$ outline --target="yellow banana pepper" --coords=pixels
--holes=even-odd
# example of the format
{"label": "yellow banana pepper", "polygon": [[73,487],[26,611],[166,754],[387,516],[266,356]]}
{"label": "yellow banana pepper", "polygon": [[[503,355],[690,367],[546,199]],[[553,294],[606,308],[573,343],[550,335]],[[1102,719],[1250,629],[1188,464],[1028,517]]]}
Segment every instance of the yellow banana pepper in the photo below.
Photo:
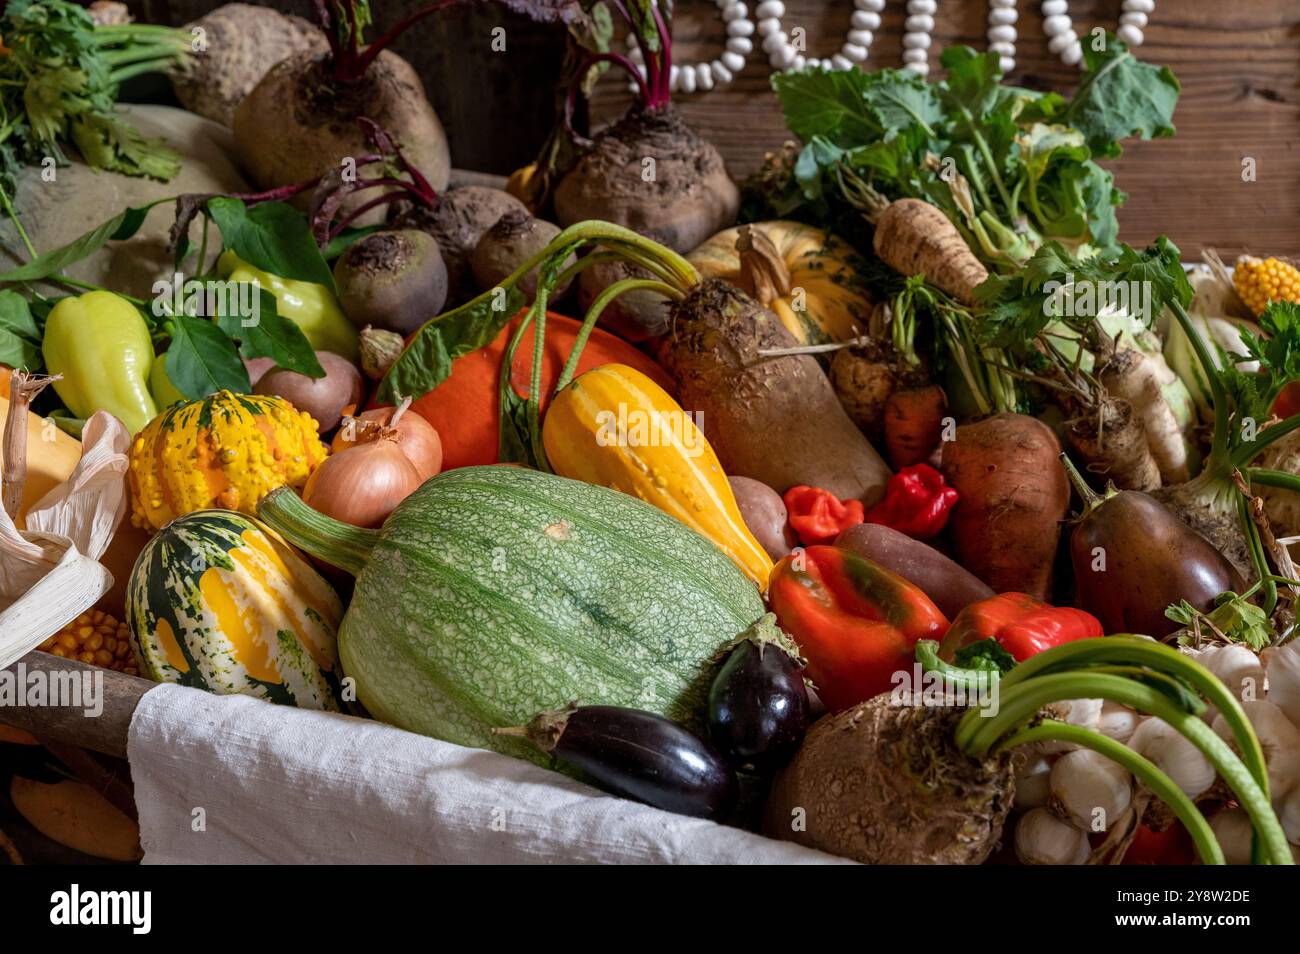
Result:
{"label": "yellow banana pepper", "polygon": [[77,297],[62,298],[51,310],[45,326],[42,350],[48,372],[63,376],[53,386],[65,405],[79,418],[87,418],[100,408],[112,413],[135,435],[158,413],[147,383],[155,356],[148,326],[136,308],[122,297],[107,291],[92,291]]}
{"label": "yellow banana pepper", "polygon": [[278,312],[299,326],[314,349],[333,352],[355,363],[359,357],[359,338],[357,330],[346,317],[335,297],[324,285],[283,278],[254,267],[240,259],[232,250],[223,251],[218,261],[218,270],[222,277],[237,282],[256,282],[276,298]]}

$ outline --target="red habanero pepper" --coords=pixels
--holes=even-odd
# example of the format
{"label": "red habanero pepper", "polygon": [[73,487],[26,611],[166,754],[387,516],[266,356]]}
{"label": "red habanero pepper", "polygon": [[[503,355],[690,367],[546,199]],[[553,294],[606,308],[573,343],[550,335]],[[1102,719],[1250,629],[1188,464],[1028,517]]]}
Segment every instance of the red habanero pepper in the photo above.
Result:
{"label": "red habanero pepper", "polygon": [[808,662],[807,671],[824,703],[833,711],[840,711],[888,690],[896,683],[895,672],[911,672],[917,640],[938,638],[949,628],[946,617],[921,590],[897,575],[845,549],[832,546],[815,546],[798,550],[780,561],[769,578],[768,601],[782,629],[793,637]]}
{"label": "red habanero pepper", "polygon": [[917,539],[929,539],[943,530],[958,499],[958,490],[945,484],[943,475],[928,464],[921,463],[900,469],[888,482],[885,496],[865,515],[866,522],[881,524]]}
{"label": "red habanero pepper", "polygon": [[1010,592],[967,605],[953,621],[940,646],[939,655],[949,662],[958,650],[975,642],[993,639],[1019,663],[1057,645],[1076,640],[1103,636],[1103,629],[1099,621],[1089,613],[1073,607],[1054,607],[1023,593]]}
{"label": "red habanero pepper", "polygon": [[858,500],[841,501],[829,491],[805,485],[798,485],[787,490],[783,497],[788,513],[789,524],[805,547],[832,543],[841,531],[864,521],[864,505]]}

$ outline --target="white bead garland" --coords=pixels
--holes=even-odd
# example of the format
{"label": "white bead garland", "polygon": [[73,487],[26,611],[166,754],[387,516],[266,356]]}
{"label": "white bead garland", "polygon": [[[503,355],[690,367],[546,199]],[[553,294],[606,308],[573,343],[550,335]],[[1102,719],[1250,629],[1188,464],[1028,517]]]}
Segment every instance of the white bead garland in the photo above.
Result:
{"label": "white bead garland", "polygon": [[[678,63],[671,67],[669,81],[672,92],[690,93],[711,90],[729,84],[744,67],[747,58],[758,46],[774,71],[799,70],[806,66],[848,71],[865,63],[880,23],[886,0],[854,0],[850,26],[839,51],[824,59],[806,55],[794,47],[781,22],[787,11],[784,0],[757,0],[752,13],[745,0],[715,0],[726,34],[725,47],[713,61],[698,64]],[[937,0],[906,0],[902,57],[905,68],[924,76],[929,72],[929,53],[938,5]],[[1049,50],[1067,65],[1079,65],[1083,58],[1082,44],[1069,14],[1068,0],[1041,0],[1043,27]],[[1010,73],[1015,67],[1018,13],[1017,0],[988,0],[987,34],[988,50],[998,55],[1002,74]],[[1156,0],[1123,0],[1116,35],[1131,47],[1142,45]],[[641,52],[634,37],[627,36],[628,55],[644,80],[646,73]]]}
{"label": "white bead garland", "polygon": [[[1083,58],[1081,43],[1068,12],[1068,0],[1043,0],[1041,7],[1043,16],[1043,29],[1049,41],[1048,46],[1050,51],[1059,56],[1066,65],[1079,65]],[[1155,6],[1154,0],[1123,0],[1116,35],[1132,48],[1141,45],[1145,38],[1143,31]]]}
{"label": "white bead garland", "polygon": [[1011,72],[1015,65],[1015,42],[1017,38],[1016,24],[1018,20],[1018,11],[1016,7],[1016,0],[990,0],[987,36],[989,42],[988,49],[999,55],[999,63],[1001,71],[1004,75]]}

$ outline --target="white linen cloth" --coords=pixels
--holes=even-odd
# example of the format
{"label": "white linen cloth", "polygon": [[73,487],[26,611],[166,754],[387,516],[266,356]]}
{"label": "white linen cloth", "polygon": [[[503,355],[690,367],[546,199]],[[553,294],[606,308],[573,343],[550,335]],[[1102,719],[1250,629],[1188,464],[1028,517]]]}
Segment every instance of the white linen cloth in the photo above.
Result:
{"label": "white linen cloth", "polygon": [[127,742],[146,863],[825,863],[841,859],[732,828],[669,813],[611,796],[523,760],[433,740],[369,720],[275,705],[246,696],[223,696],[163,683],[144,694],[133,717]]}

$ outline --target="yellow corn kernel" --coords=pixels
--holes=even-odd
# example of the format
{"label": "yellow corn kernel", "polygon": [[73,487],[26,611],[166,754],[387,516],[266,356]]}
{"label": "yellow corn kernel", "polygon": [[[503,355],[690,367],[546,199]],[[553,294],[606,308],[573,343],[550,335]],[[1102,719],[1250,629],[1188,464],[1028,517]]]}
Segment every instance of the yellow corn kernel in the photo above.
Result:
{"label": "yellow corn kernel", "polygon": [[138,675],[138,669],[131,645],[128,625],[99,610],[95,610],[79,616],[60,631],[43,642],[38,648],[61,658],[73,659],[132,675]]}
{"label": "yellow corn kernel", "polygon": [[1270,301],[1284,301],[1300,303],[1300,269],[1277,258],[1260,259],[1244,255],[1235,262],[1233,273],[1233,285],[1239,296],[1253,314],[1258,315],[1264,311]]}

